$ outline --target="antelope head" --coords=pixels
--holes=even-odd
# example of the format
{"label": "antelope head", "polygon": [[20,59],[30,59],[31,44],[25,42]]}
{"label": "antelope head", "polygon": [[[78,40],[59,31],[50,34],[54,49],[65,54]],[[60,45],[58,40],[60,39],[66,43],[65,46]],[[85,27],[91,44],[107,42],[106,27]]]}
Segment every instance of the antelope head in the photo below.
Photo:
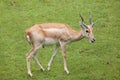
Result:
{"label": "antelope head", "polygon": [[90,18],[89,19],[90,25],[86,25],[84,22],[84,19],[80,13],[80,17],[82,21],[80,24],[80,25],[82,28],[82,33],[84,37],[88,38],[91,43],[94,43],[95,41],[94,35],[93,32],[93,27],[96,22],[92,22],[92,15],[90,13]]}

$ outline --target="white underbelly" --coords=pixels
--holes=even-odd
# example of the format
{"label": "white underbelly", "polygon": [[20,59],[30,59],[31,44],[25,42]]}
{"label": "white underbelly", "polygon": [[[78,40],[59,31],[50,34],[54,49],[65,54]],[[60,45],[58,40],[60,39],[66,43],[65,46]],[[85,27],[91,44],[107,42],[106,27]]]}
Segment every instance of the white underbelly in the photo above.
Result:
{"label": "white underbelly", "polygon": [[45,41],[44,44],[47,45],[57,44],[59,42],[58,39],[46,38],[45,37]]}

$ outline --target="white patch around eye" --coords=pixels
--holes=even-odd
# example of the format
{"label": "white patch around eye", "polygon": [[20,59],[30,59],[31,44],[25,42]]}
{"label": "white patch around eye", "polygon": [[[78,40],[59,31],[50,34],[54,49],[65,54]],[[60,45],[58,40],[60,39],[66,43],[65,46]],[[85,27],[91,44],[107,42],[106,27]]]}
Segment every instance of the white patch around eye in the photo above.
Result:
{"label": "white patch around eye", "polygon": [[45,38],[45,40],[44,44],[47,45],[57,44],[59,42],[58,39],[49,38]]}

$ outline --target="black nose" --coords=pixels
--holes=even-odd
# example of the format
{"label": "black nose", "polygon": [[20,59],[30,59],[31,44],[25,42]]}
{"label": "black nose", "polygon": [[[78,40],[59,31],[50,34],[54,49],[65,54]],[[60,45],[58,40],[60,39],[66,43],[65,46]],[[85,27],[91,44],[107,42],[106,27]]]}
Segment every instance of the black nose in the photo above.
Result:
{"label": "black nose", "polygon": [[92,39],[91,42],[94,43],[95,41],[95,39]]}

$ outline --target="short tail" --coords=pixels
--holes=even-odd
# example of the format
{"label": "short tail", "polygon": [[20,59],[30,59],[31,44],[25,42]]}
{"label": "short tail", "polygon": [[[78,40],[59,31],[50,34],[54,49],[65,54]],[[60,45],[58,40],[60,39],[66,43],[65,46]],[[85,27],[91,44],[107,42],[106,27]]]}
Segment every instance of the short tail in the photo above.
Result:
{"label": "short tail", "polygon": [[31,44],[30,36],[28,35],[26,35],[26,38],[29,44]]}

